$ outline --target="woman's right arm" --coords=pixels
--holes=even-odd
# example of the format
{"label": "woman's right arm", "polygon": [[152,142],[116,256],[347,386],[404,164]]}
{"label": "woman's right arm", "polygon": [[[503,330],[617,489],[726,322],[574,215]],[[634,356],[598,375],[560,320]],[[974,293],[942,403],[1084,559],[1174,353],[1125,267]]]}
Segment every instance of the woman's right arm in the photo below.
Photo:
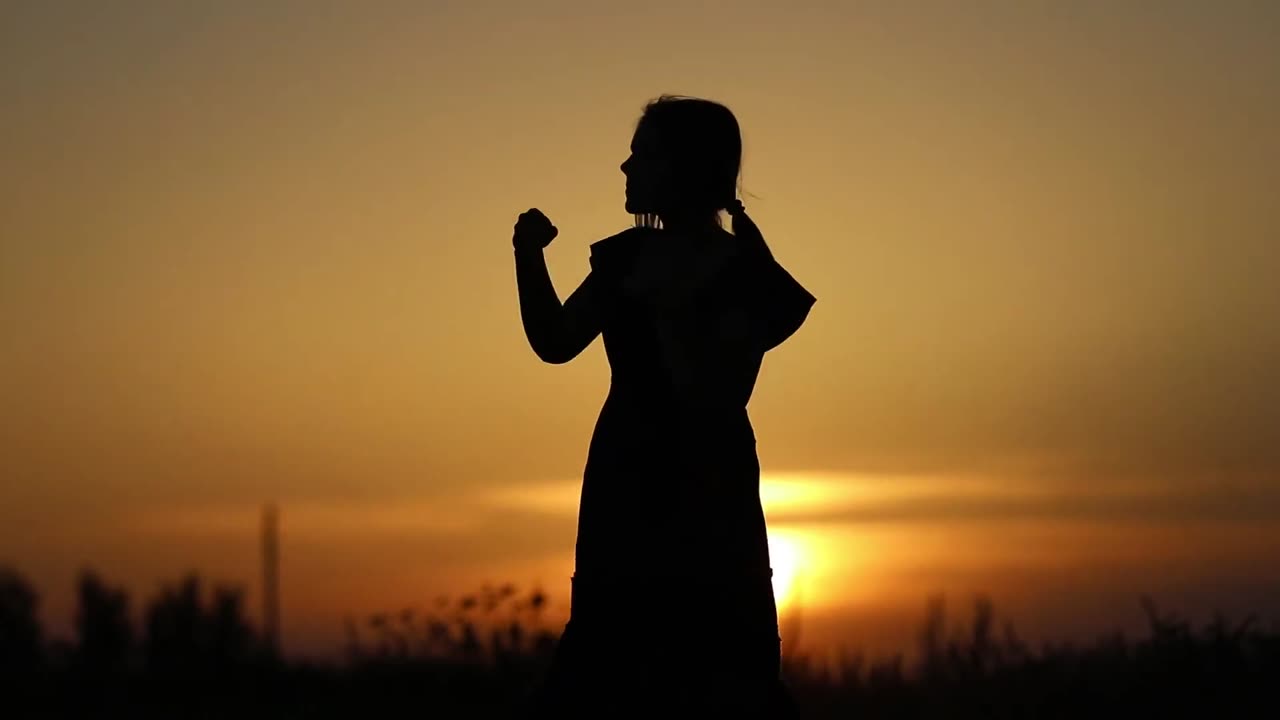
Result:
{"label": "woman's right arm", "polygon": [[758,227],[748,215],[740,202],[736,200],[729,209],[733,219],[733,230],[746,254],[748,265],[754,277],[753,292],[750,301],[755,308],[755,329],[756,349],[763,353],[775,348],[790,337],[805,321],[817,299],[782,267],[774,257]]}
{"label": "woman's right arm", "polygon": [[596,295],[596,280],[593,272],[588,276],[563,304],[559,300],[548,270],[542,248],[518,247],[515,251],[515,262],[520,311],[525,334],[536,355],[545,362],[553,364],[567,363],[583,351],[600,332],[601,326]]}

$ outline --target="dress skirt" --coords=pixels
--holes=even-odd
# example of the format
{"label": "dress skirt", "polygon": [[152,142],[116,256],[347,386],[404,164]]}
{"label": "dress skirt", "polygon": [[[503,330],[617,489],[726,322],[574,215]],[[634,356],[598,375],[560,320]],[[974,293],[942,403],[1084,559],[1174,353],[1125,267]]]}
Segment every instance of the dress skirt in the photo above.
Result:
{"label": "dress skirt", "polygon": [[634,577],[629,579],[572,577],[572,616],[566,625],[549,668],[533,698],[533,717],[648,717],[660,712],[699,717],[784,718],[793,716],[792,701],[780,678],[780,639],[770,578],[767,572],[757,577],[719,578]]}

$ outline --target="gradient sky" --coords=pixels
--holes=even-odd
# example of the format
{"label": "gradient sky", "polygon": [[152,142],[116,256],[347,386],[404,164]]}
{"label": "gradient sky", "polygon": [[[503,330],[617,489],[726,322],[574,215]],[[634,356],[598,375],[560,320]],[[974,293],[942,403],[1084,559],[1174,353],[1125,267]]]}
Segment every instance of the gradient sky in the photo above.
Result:
{"label": "gradient sky", "polygon": [[0,556],[37,582],[50,626],[66,628],[76,570],[88,564],[143,596],[189,568],[257,590],[256,513],[265,500],[282,504],[286,647],[320,653],[337,642],[342,614],[401,609],[490,580],[537,583],[567,602],[578,482],[609,371],[599,343],[566,367],[539,364],[521,334],[509,241],[516,215],[537,205],[562,229],[547,257],[562,298],[586,275],[588,244],[628,226],[619,167],[643,102],[663,92],[706,96],[729,104],[743,125],[745,202],[784,264],[820,299],[804,328],[767,359],[752,403],[777,560],[795,572],[787,607],[803,607],[807,637],[888,650],[909,642],[929,594],[944,591],[960,605],[981,590],[1031,634],[1074,635],[1140,620],[1139,592],[1192,616],[1212,608],[1280,614],[1280,202],[1280,3],[1234,1],[924,2],[309,2],[15,1],[0,5]]}

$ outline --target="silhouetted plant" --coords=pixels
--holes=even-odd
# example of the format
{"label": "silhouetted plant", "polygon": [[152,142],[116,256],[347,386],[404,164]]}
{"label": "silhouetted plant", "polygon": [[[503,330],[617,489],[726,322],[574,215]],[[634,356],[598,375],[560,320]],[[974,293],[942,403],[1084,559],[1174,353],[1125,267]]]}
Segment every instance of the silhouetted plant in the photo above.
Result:
{"label": "silhouetted plant", "polygon": [[435,598],[431,609],[420,612],[411,608],[401,610],[396,623],[387,613],[374,613],[365,621],[374,634],[374,646],[366,649],[360,642],[358,630],[353,623],[348,623],[347,659],[376,659],[383,662],[393,658],[446,661],[468,664],[482,663],[508,663],[521,657],[545,655],[554,644],[556,633],[540,628],[541,615],[546,605],[546,594],[537,588],[522,598],[514,585],[509,583],[498,586],[485,585],[477,592],[463,595],[454,600],[446,596]]}
{"label": "silhouetted plant", "polygon": [[145,650],[147,665],[154,671],[163,671],[173,673],[189,672],[197,670],[202,658],[203,634],[200,600],[200,583],[198,577],[192,575],[187,577],[176,586],[165,586],[146,610],[146,629]]}
{"label": "silhouetted plant", "polygon": [[242,589],[228,586],[219,586],[214,589],[210,607],[206,617],[208,642],[211,657],[216,664],[230,667],[248,662],[254,655],[257,648],[255,632],[246,619],[244,612],[244,593]]}
{"label": "silhouetted plant", "polygon": [[176,585],[163,587],[146,611],[145,658],[152,671],[172,675],[196,674],[235,668],[261,655],[257,652],[261,646],[256,635],[243,616],[243,592],[235,587],[215,586],[210,602],[206,605],[202,596],[200,579],[190,574]]}
{"label": "silhouetted plant", "polygon": [[91,571],[83,571],[78,582],[78,601],[75,623],[77,641],[75,650],[77,661],[86,671],[111,674],[122,672],[131,660],[134,648],[134,629],[129,614],[129,600],[125,590],[110,587]]}
{"label": "silhouetted plant", "polygon": [[922,664],[921,670],[927,675],[935,677],[944,673],[946,665],[946,649],[945,632],[946,626],[945,597],[938,595],[930,598],[927,603],[926,618],[920,636]]}
{"label": "silhouetted plant", "polygon": [[[142,645],[132,639],[127,595],[89,572],[80,576],[74,652],[66,664],[46,663],[63,680],[51,685],[30,684],[73,717],[345,717],[389,714],[419,702],[434,715],[485,717],[513,710],[537,678],[555,645],[559,630],[541,625],[548,598],[540,589],[521,594],[511,585],[489,586],[457,598],[434,599],[426,610],[407,608],[347,622],[347,665],[317,666],[299,662],[271,665],[257,662],[261,642],[245,621],[242,592],[222,586],[206,598],[195,575],[163,588],[146,608]],[[872,661],[860,653],[844,653],[832,664],[801,655],[784,658],[784,675],[809,717],[980,718],[1239,716],[1248,707],[1256,717],[1275,715],[1279,701],[1272,688],[1280,677],[1280,625],[1264,629],[1254,616],[1237,623],[1218,614],[1202,628],[1158,609],[1151,599],[1142,600],[1150,632],[1135,640],[1114,632],[1087,644],[1047,643],[1033,652],[985,597],[974,600],[971,624],[950,624],[943,597],[930,598],[919,637],[921,653],[911,666],[901,654]],[[4,657],[30,664],[41,655],[41,633],[36,618],[36,594],[15,572],[0,570],[0,618]],[[127,663],[131,647],[142,650],[146,664]],[[372,646],[361,644],[366,630],[372,630]]]}
{"label": "silhouetted plant", "polygon": [[38,617],[39,597],[31,584],[14,569],[0,566],[0,672],[11,674],[30,672],[41,665],[43,658],[43,633]]}

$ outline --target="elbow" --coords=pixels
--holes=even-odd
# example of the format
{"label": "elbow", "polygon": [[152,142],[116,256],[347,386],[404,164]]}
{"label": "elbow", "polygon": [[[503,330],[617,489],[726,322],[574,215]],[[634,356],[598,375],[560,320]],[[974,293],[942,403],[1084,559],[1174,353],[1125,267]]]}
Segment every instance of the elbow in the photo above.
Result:
{"label": "elbow", "polygon": [[545,323],[537,324],[525,322],[525,335],[530,347],[538,358],[542,361],[549,364],[562,364],[568,362],[572,357],[566,353],[565,343],[562,338],[562,333],[558,332],[556,328]]}
{"label": "elbow", "polygon": [[553,343],[544,342],[533,345],[533,349],[537,357],[544,363],[555,365],[561,365],[569,362],[575,356],[559,343]]}
{"label": "elbow", "polygon": [[548,364],[555,365],[560,365],[565,364],[572,360],[573,356],[563,352],[546,351],[536,352],[539,359]]}

